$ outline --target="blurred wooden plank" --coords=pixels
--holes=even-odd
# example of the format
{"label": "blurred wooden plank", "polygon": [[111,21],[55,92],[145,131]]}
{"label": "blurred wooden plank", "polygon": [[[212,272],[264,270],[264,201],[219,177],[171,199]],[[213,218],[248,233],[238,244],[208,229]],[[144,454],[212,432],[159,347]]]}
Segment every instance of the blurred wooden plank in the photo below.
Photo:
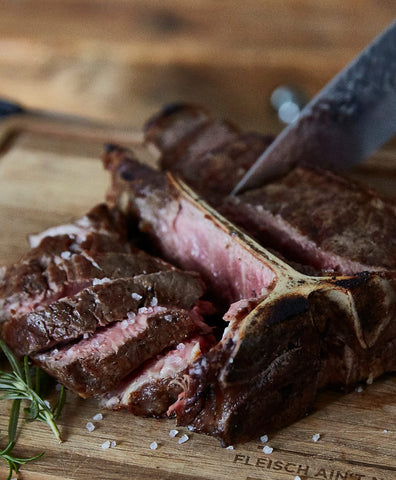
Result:
{"label": "blurred wooden plank", "polygon": [[235,120],[243,126],[264,131],[278,131],[281,127],[269,105],[269,96],[275,87],[284,83],[298,85],[310,96],[314,95],[325,83],[396,16],[396,3],[392,0],[360,0],[358,4],[352,0],[299,0],[279,1],[275,0],[219,1],[203,0],[187,3],[182,0],[173,1],[117,0],[110,2],[103,0],[26,0],[22,2],[2,0],[0,22],[0,95],[16,98],[27,105],[71,112],[137,127],[163,104],[176,100],[192,101],[210,106],[215,113]]}

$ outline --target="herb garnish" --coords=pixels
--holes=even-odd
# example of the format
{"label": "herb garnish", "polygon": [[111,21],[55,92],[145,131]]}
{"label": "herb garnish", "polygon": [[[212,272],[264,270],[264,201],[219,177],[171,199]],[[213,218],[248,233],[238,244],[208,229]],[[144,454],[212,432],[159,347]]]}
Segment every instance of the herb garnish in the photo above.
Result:
{"label": "herb garnish", "polygon": [[[18,458],[12,455],[12,451],[15,445],[20,411],[21,400],[26,400],[30,402],[28,407],[24,409],[28,416],[29,420],[38,420],[48,424],[59,442],[61,441],[59,430],[55,422],[59,416],[65,401],[65,391],[62,385],[60,395],[55,405],[52,409],[48,402],[44,400],[40,397],[40,380],[42,372],[37,367],[31,368],[29,365],[27,356],[22,364],[18,361],[3,341],[0,340],[0,346],[8,360],[12,368],[12,373],[0,371],[0,392],[5,392],[0,396],[0,400],[7,399],[13,400],[10,414],[8,430],[8,444],[6,448],[0,452],[0,457],[4,459],[8,464],[9,468],[9,475],[7,480],[11,479],[13,471],[18,472],[19,466],[39,458],[45,453],[43,452],[36,456],[29,458]],[[35,386],[33,386],[33,377]]]}

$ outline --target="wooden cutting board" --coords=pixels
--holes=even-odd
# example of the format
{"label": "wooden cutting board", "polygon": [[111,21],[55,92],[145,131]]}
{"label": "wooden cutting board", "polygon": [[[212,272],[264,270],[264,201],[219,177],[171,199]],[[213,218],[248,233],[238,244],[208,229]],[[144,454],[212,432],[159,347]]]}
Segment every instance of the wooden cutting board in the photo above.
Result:
{"label": "wooden cutting board", "polygon": [[[175,428],[175,421],[137,418],[126,412],[103,412],[103,421],[93,421],[92,417],[101,410],[94,400],[83,400],[70,393],[59,423],[64,442],[59,445],[45,424],[23,422],[14,454],[26,457],[45,451],[43,458],[22,467],[17,478],[29,480],[93,479],[100,480],[125,479],[228,480],[232,478],[247,480],[293,480],[297,475],[303,480],[396,480],[396,376],[388,375],[371,385],[364,385],[361,392],[355,391],[345,395],[333,392],[321,394],[311,415],[285,429],[270,435],[268,443],[274,450],[271,454],[263,453],[263,445],[259,439],[228,449],[221,448],[218,440],[180,428],[176,438],[169,437],[169,431]],[[14,117],[0,123],[0,264],[10,264],[27,250],[26,236],[50,226],[74,220],[103,199],[109,180],[101,165],[102,144],[109,141],[133,144],[139,141],[139,135],[120,129],[30,117]],[[391,147],[376,155],[365,165],[355,170],[352,175],[369,183],[390,197],[396,197],[396,149]],[[0,404],[0,448],[5,446],[10,403],[3,400]],[[101,446],[107,440],[116,441],[116,446],[105,450]],[[189,440],[183,444],[177,444],[182,434],[188,434]],[[91,434],[85,427],[90,420],[96,427]],[[6,478],[7,470],[0,464],[0,478]],[[150,443],[157,441],[158,449],[150,450]],[[312,441],[313,434],[321,434],[317,442]]]}

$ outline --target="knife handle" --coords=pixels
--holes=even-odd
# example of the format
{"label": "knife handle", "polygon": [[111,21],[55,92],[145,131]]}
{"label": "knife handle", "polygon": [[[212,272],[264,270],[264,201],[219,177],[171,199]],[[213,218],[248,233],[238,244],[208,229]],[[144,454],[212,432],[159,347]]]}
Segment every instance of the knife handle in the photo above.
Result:
{"label": "knife handle", "polygon": [[0,120],[1,120],[8,116],[16,114],[25,113],[25,111],[23,107],[18,104],[14,102],[2,99],[0,99]]}

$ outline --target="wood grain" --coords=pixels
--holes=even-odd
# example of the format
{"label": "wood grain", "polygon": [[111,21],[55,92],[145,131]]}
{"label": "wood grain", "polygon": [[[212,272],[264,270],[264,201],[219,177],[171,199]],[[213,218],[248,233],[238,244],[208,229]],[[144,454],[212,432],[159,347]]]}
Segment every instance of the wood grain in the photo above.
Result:
{"label": "wood grain", "polygon": [[[23,423],[15,452],[19,456],[31,456],[43,451],[47,452],[39,461],[22,466],[18,479],[27,480],[81,480],[89,478],[100,480],[115,480],[135,478],[141,480],[227,480],[231,478],[258,480],[293,480],[297,474],[303,480],[394,480],[396,476],[396,376],[388,375],[371,385],[345,395],[333,392],[323,393],[317,401],[313,413],[291,426],[271,435],[268,444],[275,450],[269,455],[262,453],[263,445],[258,439],[230,450],[223,449],[216,439],[190,432],[181,427],[176,438],[169,437],[169,430],[175,428],[175,421],[137,418],[126,412],[103,412],[104,420],[95,422],[91,419],[100,409],[94,399],[83,400],[70,393],[60,421],[63,443],[59,446],[46,425],[37,423]],[[49,134],[38,133],[24,121],[18,131],[16,119],[12,138],[0,159],[0,264],[12,263],[27,249],[26,236],[50,226],[77,218],[97,202],[102,201],[108,181],[99,161],[101,146],[88,127],[84,142],[84,129],[80,128],[76,137],[64,136],[64,128],[54,126]],[[396,151],[385,149],[353,173],[363,180],[373,181],[381,189],[386,185],[386,192],[396,198]],[[10,404],[0,401],[0,446],[5,444]],[[100,446],[107,440],[115,440],[118,445],[106,451]],[[190,436],[189,441],[179,446],[178,440],[184,432]],[[7,124],[0,124],[0,137],[6,139]],[[96,428],[90,434],[86,428],[87,421],[92,421]],[[6,478],[6,470],[0,463],[0,478]],[[158,449],[152,451],[149,447],[154,440],[159,444]],[[311,439],[317,432],[321,438],[316,443]],[[136,138],[131,132],[130,142]]]}
{"label": "wood grain", "polygon": [[392,0],[248,0],[200,0],[187,3],[183,0],[165,0],[159,1],[131,0],[2,0],[0,22],[0,96],[12,97],[29,106],[75,113],[140,128],[143,122],[163,104],[176,100],[192,101],[209,106],[216,114],[233,119],[243,126],[267,132],[278,131],[281,126],[269,104],[269,96],[275,87],[285,83],[298,86],[310,97],[315,93],[389,23],[396,17],[396,3]]}

